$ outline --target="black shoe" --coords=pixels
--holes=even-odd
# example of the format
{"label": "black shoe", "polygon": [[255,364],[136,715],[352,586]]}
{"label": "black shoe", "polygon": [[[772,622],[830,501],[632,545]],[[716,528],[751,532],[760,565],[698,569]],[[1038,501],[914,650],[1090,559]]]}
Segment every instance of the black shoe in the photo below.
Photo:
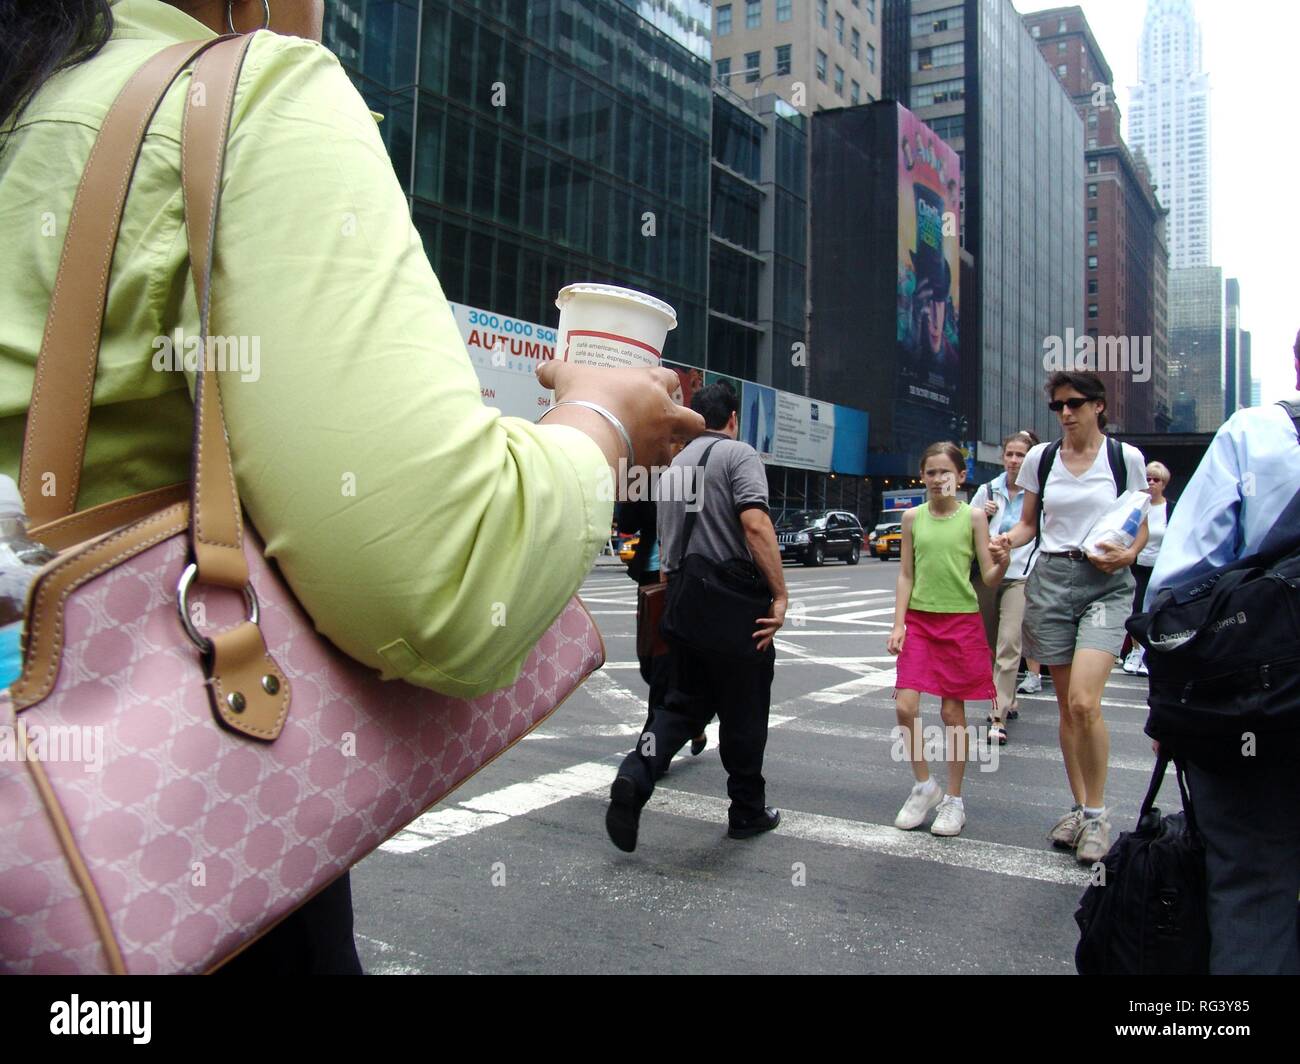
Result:
{"label": "black shoe", "polygon": [[728,836],[733,839],[745,839],[774,829],[779,823],[781,818],[779,810],[771,808],[765,808],[763,813],[752,819],[741,823],[732,822],[729,827]]}
{"label": "black shoe", "polygon": [[702,735],[691,740],[690,749],[692,756],[697,756],[704,751],[707,745],[707,738]]}
{"label": "black shoe", "polygon": [[636,847],[641,806],[638,800],[634,782],[630,777],[618,776],[611,786],[610,796],[611,800],[606,815],[606,826],[610,839],[623,852],[633,852]]}

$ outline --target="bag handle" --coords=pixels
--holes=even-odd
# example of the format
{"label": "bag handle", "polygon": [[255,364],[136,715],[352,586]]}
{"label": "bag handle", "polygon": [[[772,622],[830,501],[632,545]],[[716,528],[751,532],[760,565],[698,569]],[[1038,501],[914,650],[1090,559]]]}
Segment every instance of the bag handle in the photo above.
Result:
{"label": "bag handle", "polygon": [[1173,761],[1184,812],[1189,829],[1198,839],[1200,835],[1191,798],[1186,786],[1183,766],[1181,760],[1172,758],[1162,753],[1157,756],[1157,760],[1149,786],[1139,811],[1138,822],[1139,826],[1152,810],[1168,766]]}
{"label": "bag handle", "polygon": [[88,160],[73,201],[38,358],[25,430],[19,485],[29,521],[34,528],[75,512],[90,416],[108,286],[116,241],[131,177],[150,121],[171,85],[188,63],[224,38],[178,43],[160,51],[134,73],[111,106]]}
{"label": "bag handle", "polygon": [[[145,131],[165,92],[188,62],[199,57],[186,98],[182,132],[182,182],[187,232],[199,306],[201,344],[208,335],[213,244],[228,126],[241,67],[253,35],[229,35],[171,46],[146,62],[116,99],[96,141],[78,189],[42,347],[24,447],[24,495],[38,524],[70,513],[75,506],[91,406],[109,272],[123,208]],[[256,740],[273,741],[283,729],[292,695],[289,681],[270,656],[259,625],[259,608],[242,548],[242,513],[235,484],[217,377],[200,346],[200,368],[195,377],[195,411],[190,492],[191,561],[178,583],[178,605],[186,632],[200,652],[213,714],[227,727]],[[244,623],[205,638],[190,623],[187,595],[193,581],[243,590],[249,614]],[[53,499],[37,488],[49,461],[58,491]],[[106,225],[79,219],[106,213]],[[56,300],[66,282],[70,289],[68,300]]]}
{"label": "bag handle", "polygon": [[254,34],[226,38],[198,60],[191,82],[214,98],[202,99],[193,91],[187,100],[182,133],[182,180],[186,228],[200,319],[200,361],[195,381],[192,461],[190,543],[199,583],[242,589],[248,584],[248,568],[242,545],[242,519],[221,398],[218,373],[206,357],[216,225],[227,136],[239,72]]}

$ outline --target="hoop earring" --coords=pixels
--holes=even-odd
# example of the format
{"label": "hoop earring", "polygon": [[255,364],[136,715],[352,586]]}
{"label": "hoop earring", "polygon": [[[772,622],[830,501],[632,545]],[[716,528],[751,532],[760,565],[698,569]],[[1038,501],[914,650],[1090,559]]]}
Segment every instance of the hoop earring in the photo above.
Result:
{"label": "hoop earring", "polygon": [[[233,21],[233,12],[234,0],[227,0],[226,20],[229,32],[236,35],[239,31],[235,29]],[[270,17],[269,0],[262,0],[264,13],[264,17],[262,25],[259,29],[266,29],[269,27]]]}

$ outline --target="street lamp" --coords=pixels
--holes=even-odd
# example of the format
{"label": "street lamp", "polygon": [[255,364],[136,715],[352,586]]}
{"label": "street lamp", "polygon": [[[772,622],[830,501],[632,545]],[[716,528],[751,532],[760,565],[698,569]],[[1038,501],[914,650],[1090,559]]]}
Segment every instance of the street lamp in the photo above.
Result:
{"label": "street lamp", "polygon": [[[783,77],[790,76],[790,71],[773,71],[759,77],[753,82],[755,88],[751,94],[751,103],[756,99],[759,86],[767,79],[773,77]],[[722,81],[737,76],[758,73],[758,69],[750,68],[745,70],[729,72],[725,75],[715,75],[715,80]],[[726,88],[731,89],[729,81]]]}

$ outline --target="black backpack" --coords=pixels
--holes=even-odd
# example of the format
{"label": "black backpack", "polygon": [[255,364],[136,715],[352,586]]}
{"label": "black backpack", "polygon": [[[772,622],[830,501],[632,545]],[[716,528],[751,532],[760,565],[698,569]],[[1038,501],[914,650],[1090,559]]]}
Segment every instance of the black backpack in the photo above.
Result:
{"label": "black backpack", "polygon": [[[1130,617],[1126,626],[1132,637],[1147,650],[1150,711],[1145,731],[1172,754],[1219,772],[1245,771],[1260,758],[1274,760],[1300,752],[1300,494],[1298,490],[1255,553],[1181,586],[1160,590],[1149,612]],[[1285,405],[1300,432],[1300,402]]]}
{"label": "black backpack", "polygon": [[1134,831],[1122,833],[1101,862],[1105,877],[1086,888],[1075,915],[1081,936],[1074,956],[1078,973],[1085,975],[1208,975],[1210,939],[1206,905],[1205,854],[1180,764],[1175,768],[1185,811],[1163,817],[1154,802],[1170,759],[1159,757]]}

